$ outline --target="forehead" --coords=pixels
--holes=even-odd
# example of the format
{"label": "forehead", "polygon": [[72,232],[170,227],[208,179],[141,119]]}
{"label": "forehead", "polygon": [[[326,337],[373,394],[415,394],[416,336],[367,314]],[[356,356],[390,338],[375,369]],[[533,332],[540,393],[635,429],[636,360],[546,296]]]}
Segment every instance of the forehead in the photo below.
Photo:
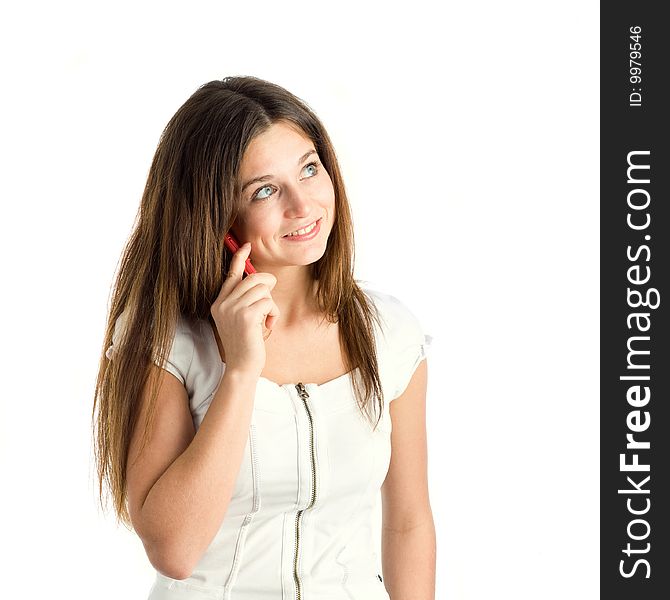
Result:
{"label": "forehead", "polygon": [[266,130],[251,141],[244,154],[241,165],[241,174],[243,178],[263,175],[294,168],[297,158],[314,147],[313,141],[294,125],[283,122],[278,122],[273,124]]}

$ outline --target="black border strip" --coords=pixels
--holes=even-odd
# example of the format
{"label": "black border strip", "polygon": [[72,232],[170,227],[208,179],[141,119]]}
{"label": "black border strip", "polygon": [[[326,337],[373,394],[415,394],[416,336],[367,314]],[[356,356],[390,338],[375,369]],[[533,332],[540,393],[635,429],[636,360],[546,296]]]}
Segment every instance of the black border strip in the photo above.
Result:
{"label": "black border strip", "polygon": [[670,597],[669,513],[670,435],[668,375],[670,371],[668,323],[670,255],[668,217],[670,165],[669,155],[670,63],[668,27],[660,13],[663,2],[601,2],[601,169],[601,299],[601,402],[601,499],[601,558],[600,565],[601,597],[644,600]]}

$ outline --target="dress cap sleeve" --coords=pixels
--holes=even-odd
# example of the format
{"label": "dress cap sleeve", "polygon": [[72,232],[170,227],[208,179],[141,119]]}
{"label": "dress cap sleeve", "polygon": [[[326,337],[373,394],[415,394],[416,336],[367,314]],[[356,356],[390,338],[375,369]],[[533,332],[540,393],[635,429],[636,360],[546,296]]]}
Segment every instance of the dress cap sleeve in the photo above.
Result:
{"label": "dress cap sleeve", "polygon": [[[168,357],[162,365],[159,361],[157,356],[154,360],[155,364],[171,373],[184,385],[186,385],[186,380],[191,364],[194,352],[194,343],[192,331],[187,323],[181,316],[176,325],[171,347]],[[116,321],[112,337],[112,343],[107,349],[105,354],[109,360],[113,360],[114,355],[116,351],[123,343],[123,336],[127,313],[124,311]]]}
{"label": "dress cap sleeve", "polygon": [[433,337],[424,332],[420,322],[413,312],[400,300],[396,297],[379,290],[377,286],[366,281],[358,283],[374,301],[382,316],[384,341],[381,359],[389,366],[385,369],[391,401],[404,393],[418,365],[428,356]]}
{"label": "dress cap sleeve", "polygon": [[396,388],[392,398],[397,398],[403,394],[419,364],[428,356],[433,337],[424,333],[423,329],[417,318],[406,308],[407,313],[400,327],[402,331],[402,335],[398,337],[398,343],[396,379]]}
{"label": "dress cap sleeve", "polygon": [[429,354],[429,350],[433,337],[425,333],[420,322],[413,312],[399,299],[389,294],[377,293],[376,297],[383,310],[385,320],[387,327],[388,350],[390,354],[389,360],[391,365],[390,386],[392,393],[391,400],[401,396],[406,389],[417,367]]}

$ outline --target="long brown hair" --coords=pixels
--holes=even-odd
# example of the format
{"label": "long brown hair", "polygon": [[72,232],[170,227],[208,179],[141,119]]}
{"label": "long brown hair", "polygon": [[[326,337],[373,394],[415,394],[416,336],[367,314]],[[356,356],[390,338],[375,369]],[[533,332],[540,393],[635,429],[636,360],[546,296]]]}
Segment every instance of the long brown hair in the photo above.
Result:
{"label": "long brown hair", "polygon": [[[151,389],[142,449],[150,437],[158,391],[158,377],[148,380],[153,359],[162,364],[169,352],[179,315],[212,321],[210,310],[225,280],[231,258],[222,241],[237,217],[241,199],[239,173],[242,157],[252,139],[280,120],[298,127],[313,143],[333,183],[335,195],[335,220],[324,255],[310,267],[317,284],[317,304],[329,322],[339,322],[339,336],[346,366],[352,373],[353,390],[362,413],[372,422],[375,407],[378,424],[384,402],[376,354],[373,320],[379,321],[379,314],[353,278],[354,238],[350,209],[336,155],[326,130],[309,106],[284,88],[255,77],[229,77],[204,84],[178,109],[163,131],[153,159],[133,229],[122,256],[111,296],[111,302],[95,388],[92,420],[94,424],[94,448],[101,502],[104,481],[111,490],[116,518],[132,528],[126,504],[126,468],[131,435],[138,417],[140,396],[147,381]],[[116,340],[113,361],[104,352],[111,345],[115,322],[124,313],[123,340]]]}

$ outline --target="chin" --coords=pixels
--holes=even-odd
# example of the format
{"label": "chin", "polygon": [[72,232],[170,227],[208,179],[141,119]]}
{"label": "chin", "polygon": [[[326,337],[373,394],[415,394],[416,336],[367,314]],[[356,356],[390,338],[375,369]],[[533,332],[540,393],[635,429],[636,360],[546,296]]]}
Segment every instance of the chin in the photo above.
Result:
{"label": "chin", "polygon": [[308,253],[304,258],[305,259],[298,262],[292,262],[297,266],[307,266],[315,263],[319,261],[325,254],[326,248],[324,248],[319,251],[316,250]]}

